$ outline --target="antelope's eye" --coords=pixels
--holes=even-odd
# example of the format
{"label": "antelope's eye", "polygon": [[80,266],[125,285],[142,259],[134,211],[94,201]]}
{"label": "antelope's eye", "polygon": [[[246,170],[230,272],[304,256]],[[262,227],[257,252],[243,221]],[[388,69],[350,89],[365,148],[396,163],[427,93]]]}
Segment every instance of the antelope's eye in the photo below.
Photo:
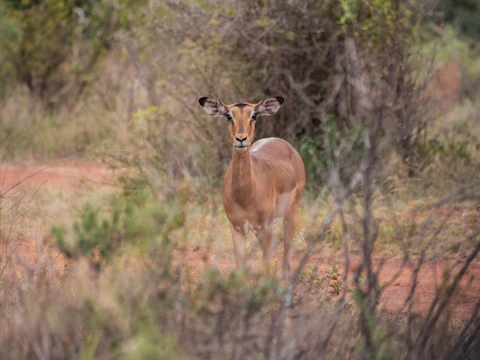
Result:
{"label": "antelope's eye", "polygon": [[232,121],[232,116],[231,118],[230,114],[226,114],[225,117],[226,117],[228,121]]}
{"label": "antelope's eye", "polygon": [[254,113],[251,118],[252,121],[255,121],[257,117],[258,116]]}

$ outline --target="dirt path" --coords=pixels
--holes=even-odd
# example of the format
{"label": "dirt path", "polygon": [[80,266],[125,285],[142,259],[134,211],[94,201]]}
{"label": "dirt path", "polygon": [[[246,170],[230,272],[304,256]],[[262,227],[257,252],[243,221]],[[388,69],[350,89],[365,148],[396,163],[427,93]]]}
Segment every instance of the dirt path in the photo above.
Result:
{"label": "dirt path", "polygon": [[0,164],[0,193],[3,193],[10,189],[14,190],[22,188],[36,189],[42,187],[70,191],[80,188],[95,188],[110,191],[115,191],[116,187],[112,181],[113,172],[109,169],[107,164],[90,164],[76,163],[74,161],[57,164],[17,165],[13,166],[6,164]]}
{"label": "dirt path", "polygon": [[[22,188],[36,189],[40,186],[65,191],[71,191],[81,188],[87,188],[92,190],[113,191],[119,190],[114,185],[112,179],[116,176],[105,164],[64,163],[42,170],[47,164],[31,166],[16,166],[0,165],[0,194],[23,180],[15,189]],[[410,261],[404,265],[401,260],[392,259],[385,262],[380,273],[379,284],[384,285],[395,279],[385,291],[382,297],[380,305],[389,311],[393,312],[401,308],[409,294],[412,283],[412,276],[416,265],[416,261]],[[427,312],[434,297],[437,289],[440,285],[444,269],[453,266],[454,260],[443,260],[424,265],[419,273],[417,290],[414,297],[415,301],[414,311],[421,313]],[[480,300],[480,262],[473,262],[463,280],[451,308],[456,319],[463,319],[469,316],[476,303]],[[234,267],[233,251],[216,255],[208,254],[201,250],[196,252],[192,250],[183,254],[185,264],[192,265],[196,272],[207,266],[215,266],[225,273]],[[314,254],[308,263],[319,266],[319,276],[324,276],[326,271],[331,269],[331,263],[336,262],[341,273],[345,268],[344,256],[327,256],[319,254]],[[352,270],[357,268],[361,261],[360,255],[353,255],[350,260]],[[282,253],[278,252],[274,254],[274,261],[281,263]],[[250,259],[250,266],[256,267],[259,260],[255,258]],[[293,260],[293,265],[297,264],[301,255],[297,254]],[[375,259],[377,265],[380,259]],[[454,273],[459,270],[456,266]],[[27,178],[37,172],[34,176]]]}

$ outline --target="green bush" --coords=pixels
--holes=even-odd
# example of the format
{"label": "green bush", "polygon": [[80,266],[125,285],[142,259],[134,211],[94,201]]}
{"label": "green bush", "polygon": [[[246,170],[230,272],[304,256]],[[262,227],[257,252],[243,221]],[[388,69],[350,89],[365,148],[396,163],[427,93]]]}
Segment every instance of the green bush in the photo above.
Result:
{"label": "green bush", "polygon": [[476,0],[441,0],[440,8],[444,15],[446,21],[453,24],[454,27],[464,34],[476,39],[480,39],[480,23],[478,20],[480,17],[480,1]]}
{"label": "green bush", "polygon": [[105,264],[129,245],[134,245],[134,249],[139,250],[144,249],[148,251],[156,247],[159,242],[168,242],[170,233],[183,225],[184,219],[182,213],[174,203],[162,205],[150,202],[144,203],[139,207],[130,202],[117,201],[109,214],[102,216],[100,209],[94,207],[90,204],[85,204],[79,218],[75,223],[72,230],[68,231],[62,227],[54,226],[52,231],[55,241],[55,246],[69,259],[85,257],[96,270],[101,270]]}
{"label": "green bush", "polygon": [[9,83],[13,80],[11,74],[12,70],[12,64],[7,61],[7,54],[4,44],[8,43],[11,48],[17,48],[22,36],[22,29],[20,24],[16,21],[8,16],[7,7],[5,2],[1,2],[0,5],[0,67],[0,99],[4,96]]}
{"label": "green bush", "polygon": [[49,107],[65,103],[72,105],[77,101],[89,83],[93,81],[97,63],[101,60],[106,51],[111,47],[114,34],[119,25],[119,12],[113,1],[67,0],[16,1],[11,0],[7,2],[5,18],[11,23],[16,24],[21,30],[21,41],[11,41],[7,38],[1,37],[0,46],[4,52],[3,64],[11,68],[16,79],[21,83],[27,86],[35,101],[40,100]]}
{"label": "green bush", "polygon": [[[359,158],[348,152],[356,147],[342,142],[358,136],[358,128],[375,122],[381,126],[371,136],[381,137],[387,133],[406,164],[413,162],[412,149],[421,140],[429,117],[427,104],[420,100],[424,84],[425,62],[419,51],[421,9],[416,1],[347,0],[341,1],[291,1],[277,0],[266,3],[259,0],[242,1],[228,0],[220,6],[213,0],[181,6],[173,2],[153,1],[150,8],[139,12],[123,43],[132,58],[152,106],[171,108],[169,101],[178,104],[178,118],[188,123],[194,140],[211,150],[211,159],[221,159],[209,171],[219,178],[231,154],[223,119],[206,117],[194,100],[207,95],[222,99],[226,103],[237,101],[258,101],[267,96],[283,95],[286,100],[281,110],[274,118],[259,119],[256,126],[256,139],[275,135],[297,144],[301,142],[305,153],[320,152],[311,162],[313,168],[318,162],[342,164],[335,156],[337,150],[348,163],[341,171],[347,179]],[[338,141],[326,145],[323,134],[333,132],[332,125],[336,127]],[[325,182],[329,172],[317,169],[316,181]],[[148,23],[152,26],[146,29],[142,23]]]}
{"label": "green bush", "polygon": [[304,135],[300,138],[299,152],[303,159],[310,186],[317,184],[322,183],[331,169],[339,167],[341,176],[345,179],[352,175],[352,171],[356,171],[353,165],[360,162],[364,149],[363,127],[361,123],[357,124],[346,133],[342,132],[338,129],[336,120],[331,116],[327,116],[322,125],[314,136]]}

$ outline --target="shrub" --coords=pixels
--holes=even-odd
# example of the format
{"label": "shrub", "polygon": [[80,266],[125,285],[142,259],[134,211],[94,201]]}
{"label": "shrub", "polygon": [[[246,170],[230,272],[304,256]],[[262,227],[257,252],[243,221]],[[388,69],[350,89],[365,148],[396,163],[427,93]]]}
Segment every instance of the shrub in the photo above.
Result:
{"label": "shrub", "polygon": [[19,82],[27,86],[35,101],[42,101],[46,106],[50,107],[65,103],[74,105],[87,86],[94,78],[95,66],[112,44],[115,31],[119,24],[117,7],[114,2],[107,0],[98,2],[89,0],[55,0],[27,1],[9,0],[7,4],[7,20],[20,26],[22,36],[19,42],[11,41],[7,38],[2,38],[0,45],[4,50],[4,61],[13,71],[14,75]]}
{"label": "shrub", "polygon": [[[190,118],[195,127],[191,135],[196,141],[205,144],[212,153],[212,158],[221,160],[212,169],[217,177],[223,173],[226,160],[230,157],[230,148],[227,144],[224,119],[205,117],[194,100],[202,96],[213,95],[227,103],[241,100],[253,102],[270,95],[283,95],[287,100],[275,119],[260,119],[257,124],[256,137],[279,136],[293,142],[303,142],[304,150],[307,162],[316,163],[316,159],[307,159],[312,150],[325,163],[343,163],[335,157],[339,154],[353,163],[358,161],[351,151],[361,146],[364,137],[358,130],[370,123],[380,124],[375,135],[389,134],[392,144],[407,165],[413,162],[412,150],[422,137],[430,117],[425,99],[421,94],[429,75],[425,59],[419,53],[419,39],[422,10],[415,1],[304,1],[275,0],[267,3],[255,0],[245,1],[230,0],[218,7],[215,2],[194,3],[182,6],[174,2],[154,1],[148,11],[139,11],[136,25],[130,28],[124,42],[153,105],[162,106],[169,100],[178,105],[178,118]],[[316,171],[316,181],[324,183],[329,175],[324,169]],[[344,145],[344,138],[357,140],[349,146]],[[325,142],[325,137],[330,137],[337,131],[336,139]],[[349,164],[340,173],[352,173]],[[141,26],[145,21],[152,25],[148,29]],[[195,28],[190,27],[185,19],[195,23]],[[137,35],[142,34],[142,42],[138,41]],[[152,46],[153,37],[159,42]]]}
{"label": "shrub", "polygon": [[442,0],[440,7],[444,15],[445,21],[453,24],[458,30],[464,34],[472,37],[478,39],[480,38],[480,26],[477,19],[480,17],[480,3],[475,0]]}
{"label": "shrub", "polygon": [[87,258],[93,268],[99,271],[128,245],[134,245],[138,249],[151,249],[157,246],[156,241],[168,242],[170,233],[183,225],[183,215],[174,203],[161,206],[150,203],[143,203],[141,209],[130,202],[121,202],[114,205],[110,215],[103,217],[99,208],[96,208],[89,204],[85,205],[80,215],[80,219],[76,221],[71,232],[61,227],[53,226],[52,233],[55,239],[55,245],[67,258],[72,259],[83,257]]}

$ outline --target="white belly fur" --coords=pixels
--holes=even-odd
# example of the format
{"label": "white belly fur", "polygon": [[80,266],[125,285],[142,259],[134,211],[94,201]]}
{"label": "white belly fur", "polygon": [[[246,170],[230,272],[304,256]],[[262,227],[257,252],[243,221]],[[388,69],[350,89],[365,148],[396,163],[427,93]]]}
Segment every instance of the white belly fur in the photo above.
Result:
{"label": "white belly fur", "polygon": [[257,232],[254,228],[252,224],[250,224],[248,220],[244,223],[243,230],[245,235],[248,234],[249,231],[252,231],[255,235]]}
{"label": "white belly fur", "polygon": [[[244,234],[247,235],[249,231],[254,232],[252,233],[256,234],[259,232],[252,226],[254,225],[250,224],[248,220],[247,220],[243,226],[243,229],[238,228],[240,227],[235,227],[236,229],[240,231],[243,230]],[[273,221],[273,225],[277,224],[278,223],[282,220],[283,220],[283,217],[279,217],[281,218],[275,218]]]}

